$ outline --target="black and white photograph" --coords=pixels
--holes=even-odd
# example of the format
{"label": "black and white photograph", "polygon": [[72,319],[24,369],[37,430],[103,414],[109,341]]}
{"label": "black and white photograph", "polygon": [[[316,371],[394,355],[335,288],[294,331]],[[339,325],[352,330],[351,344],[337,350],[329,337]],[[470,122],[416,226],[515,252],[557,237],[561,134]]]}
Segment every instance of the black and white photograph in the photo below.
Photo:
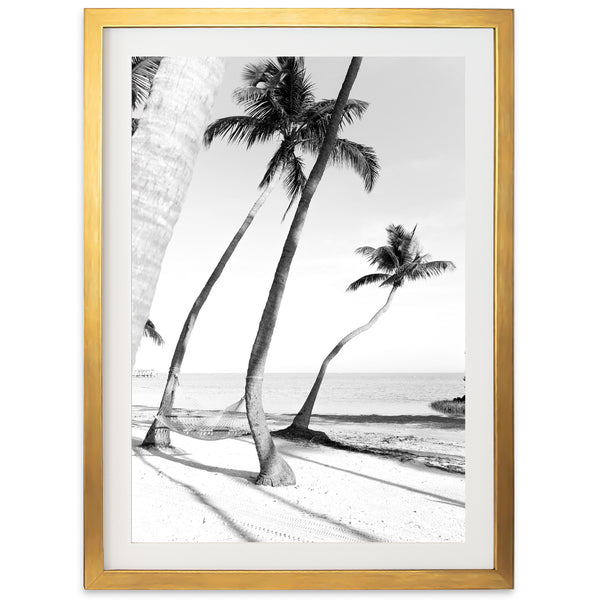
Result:
{"label": "black and white photograph", "polygon": [[131,542],[350,542],[459,543],[465,540],[466,411],[465,332],[465,62],[463,57],[254,57],[137,56],[131,57],[132,465]]}
{"label": "black and white photograph", "polygon": [[50,2],[8,3],[3,14],[3,128],[2,295],[4,412],[3,481],[4,596],[86,600],[91,589],[142,598],[175,595],[179,590],[247,592],[259,597],[308,589],[313,597],[350,591],[354,600],[370,600],[381,590],[418,591],[419,600],[439,600],[440,590],[450,589],[453,599],[489,600],[489,590],[510,590],[511,600],[593,599],[598,559],[597,429],[600,299],[598,224],[600,220],[599,2],[487,1],[464,7],[451,3],[341,3],[241,2],[229,7],[194,1],[175,8],[156,2]]}

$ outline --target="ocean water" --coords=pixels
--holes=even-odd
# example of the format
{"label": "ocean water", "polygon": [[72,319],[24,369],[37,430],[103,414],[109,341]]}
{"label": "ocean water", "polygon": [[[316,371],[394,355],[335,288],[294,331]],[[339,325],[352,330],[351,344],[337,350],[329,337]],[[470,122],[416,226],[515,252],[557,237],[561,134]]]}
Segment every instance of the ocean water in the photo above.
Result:
{"label": "ocean water", "polygon": [[[452,399],[465,393],[463,373],[331,373],[326,375],[313,414],[331,415],[440,415],[428,405],[435,400]],[[208,410],[221,410],[240,399],[243,393],[245,374],[209,374],[185,373],[180,376],[180,387],[177,393],[175,407]],[[263,402],[266,413],[294,414],[299,410],[314,382],[315,374],[301,373],[265,374],[263,390]],[[154,378],[132,378],[133,404],[158,407],[166,379],[166,374],[162,373]]]}

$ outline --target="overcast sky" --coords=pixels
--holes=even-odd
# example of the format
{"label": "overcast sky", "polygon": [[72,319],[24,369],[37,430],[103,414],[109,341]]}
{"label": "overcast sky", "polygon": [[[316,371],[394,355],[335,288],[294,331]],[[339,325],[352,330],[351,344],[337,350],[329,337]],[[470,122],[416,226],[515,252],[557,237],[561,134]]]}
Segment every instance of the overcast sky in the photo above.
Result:
{"label": "overcast sky", "polygon": [[[348,332],[367,321],[386,300],[387,290],[376,287],[345,293],[348,284],[373,269],[352,251],[359,246],[384,244],[385,226],[391,223],[412,227],[418,223],[417,237],[434,259],[452,260],[458,269],[427,281],[409,283],[399,290],[391,308],[372,329],[349,343],[331,365],[330,372],[456,372],[464,370],[465,335],[465,274],[464,63],[462,58],[365,58],[350,96],[371,103],[363,120],[344,130],[342,136],[374,147],[380,159],[381,176],[373,192],[367,195],[358,176],[348,169],[328,168],[315,195],[288,282],[267,365],[267,372],[316,372],[324,356]],[[160,351],[143,339],[135,366],[166,371],[180,331],[192,303],[257,195],[257,187],[276,142],[250,149],[217,141],[209,150],[201,149],[187,198],[164,261],[150,316],[167,343]],[[201,312],[183,366],[183,372],[245,372],[256,330],[291,219],[280,220],[287,204],[282,188],[278,186],[251,226]],[[333,58],[307,58],[306,63],[318,98],[336,98],[350,59]],[[213,110],[214,118],[242,113],[231,100],[231,92],[239,85],[242,67],[256,58],[227,59],[225,78]],[[306,162],[308,175],[313,159]]]}

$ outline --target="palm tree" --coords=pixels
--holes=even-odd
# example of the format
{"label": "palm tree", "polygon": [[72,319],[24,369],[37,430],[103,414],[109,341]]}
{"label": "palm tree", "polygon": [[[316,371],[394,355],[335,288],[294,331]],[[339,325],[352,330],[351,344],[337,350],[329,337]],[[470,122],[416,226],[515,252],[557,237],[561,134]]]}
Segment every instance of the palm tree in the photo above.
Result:
{"label": "palm tree", "polygon": [[[245,114],[218,119],[207,128],[204,138],[207,147],[219,136],[231,142],[245,144],[248,149],[256,144],[277,140],[279,144],[259,185],[259,189],[266,190],[279,177],[283,177],[289,203],[286,214],[300,196],[306,180],[304,172],[304,160],[298,151],[317,156],[330,121],[335,101],[330,99],[315,101],[313,86],[306,71],[303,57],[277,57],[246,66],[242,73],[243,86],[235,90],[233,96],[234,101],[244,109]],[[372,148],[344,139],[338,139],[330,160],[333,164],[352,167],[362,179],[366,190],[371,192],[379,171],[378,160]],[[356,120],[362,118],[368,107],[368,102],[349,99],[345,105],[340,128],[350,125]]]}
{"label": "palm tree", "polygon": [[151,82],[151,91],[132,138],[132,208],[131,215],[132,255],[132,323],[131,356],[132,366],[148,318],[164,254],[179,216],[191,178],[193,169],[216,92],[222,79],[223,60],[212,57],[163,57]]}
{"label": "palm tree", "polygon": [[[161,61],[161,57],[134,56],[131,60],[131,105],[132,115],[141,112],[145,107],[151,91],[153,81]],[[152,321],[149,318],[144,325],[143,337],[147,337],[160,347],[164,346],[164,341],[162,337],[156,329]],[[139,118],[132,116],[131,123],[131,134],[133,135],[137,129]]]}
{"label": "palm tree", "polygon": [[[207,127],[204,137],[205,144],[209,147],[216,138],[221,137],[231,142],[245,144],[248,149],[257,144],[275,140],[279,142],[259,186],[262,191],[227,247],[194,303],[183,326],[171,363],[158,414],[169,414],[173,406],[177,383],[187,346],[199,313],[242,238],[278,181],[282,177],[289,203],[286,214],[300,195],[305,184],[304,161],[300,153],[317,154],[324,139],[336,103],[332,100],[315,101],[312,86],[301,57],[278,57],[246,66],[242,74],[245,85],[234,91],[234,100],[243,107],[246,114],[218,119]],[[354,169],[362,179],[366,191],[371,191],[378,175],[379,167],[376,155],[372,148],[344,139],[338,139],[331,153],[330,163]],[[142,442],[145,447],[170,445],[170,432],[155,419]],[[342,115],[340,127],[349,125],[364,114],[369,104],[358,100],[347,100]]]}
{"label": "palm tree", "polygon": [[387,234],[387,244],[378,248],[362,247],[355,250],[358,254],[365,256],[371,265],[377,267],[377,272],[366,275],[351,283],[346,291],[355,291],[366,285],[377,284],[381,287],[391,288],[385,303],[367,323],[354,330],[340,340],[323,361],[315,381],[306,400],[289,428],[282,433],[312,438],[315,434],[325,435],[320,432],[310,432],[309,425],[314,405],[329,364],[347,343],[373,326],[376,322],[388,309],[396,292],[405,282],[430,278],[455,268],[451,261],[431,261],[429,255],[424,254],[415,236],[416,225],[411,233],[399,225],[390,225],[386,228]]}
{"label": "palm tree", "polygon": [[256,484],[275,486],[295,484],[295,476],[291,468],[278,452],[266,423],[266,419],[262,403],[262,385],[266,362],[274,330],[290,270],[311,202],[336,146],[337,133],[343,118],[347,102],[362,61],[361,57],[353,57],[327,124],[326,131],[317,159],[305,184],[288,233],[263,312],[251,353],[246,377],[245,396],[248,419],[260,463],[260,471]]}

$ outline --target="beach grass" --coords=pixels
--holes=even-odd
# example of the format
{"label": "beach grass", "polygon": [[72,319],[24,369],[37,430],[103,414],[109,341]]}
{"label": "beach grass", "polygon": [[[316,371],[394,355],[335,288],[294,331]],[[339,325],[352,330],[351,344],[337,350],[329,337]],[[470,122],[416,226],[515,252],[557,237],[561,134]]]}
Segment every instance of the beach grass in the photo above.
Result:
{"label": "beach grass", "polygon": [[447,400],[435,401],[430,404],[431,408],[438,411],[446,414],[455,415],[465,415],[465,398],[464,396],[461,398],[456,398],[452,400]]}

